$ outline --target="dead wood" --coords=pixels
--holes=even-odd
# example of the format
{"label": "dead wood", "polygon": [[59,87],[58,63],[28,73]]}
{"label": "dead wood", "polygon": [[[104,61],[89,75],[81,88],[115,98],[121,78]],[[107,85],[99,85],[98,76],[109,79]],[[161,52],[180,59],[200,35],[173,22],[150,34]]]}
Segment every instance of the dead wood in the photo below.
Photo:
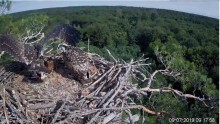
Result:
{"label": "dead wood", "polygon": [[[0,88],[0,123],[74,123],[86,123],[90,124],[97,123],[134,123],[138,121],[140,117],[137,115],[133,115],[131,109],[139,109],[146,113],[155,116],[161,116],[161,114],[170,112],[159,112],[153,110],[155,109],[145,107],[144,104],[139,104],[130,98],[133,97],[140,98],[146,95],[150,92],[156,92],[173,93],[179,97],[190,98],[205,102],[205,98],[200,98],[190,94],[184,94],[183,92],[170,88],[153,88],[151,87],[155,80],[155,76],[159,73],[166,75],[177,75],[167,69],[154,71],[153,73],[145,72],[142,70],[148,70],[145,68],[151,65],[145,61],[148,59],[131,60],[130,62],[120,61],[113,57],[109,50],[107,51],[114,61],[114,62],[108,61],[96,54],[92,53],[88,53],[89,56],[98,70],[97,78],[88,83],[81,84],[73,79],[63,77],[60,73],[52,72],[43,83],[32,83],[24,81],[22,76],[12,72],[8,72],[3,68],[1,69],[0,76],[1,87]],[[140,87],[136,84],[132,80],[137,80],[142,83],[146,83],[145,87]],[[123,117],[124,112],[127,114],[127,118]]]}

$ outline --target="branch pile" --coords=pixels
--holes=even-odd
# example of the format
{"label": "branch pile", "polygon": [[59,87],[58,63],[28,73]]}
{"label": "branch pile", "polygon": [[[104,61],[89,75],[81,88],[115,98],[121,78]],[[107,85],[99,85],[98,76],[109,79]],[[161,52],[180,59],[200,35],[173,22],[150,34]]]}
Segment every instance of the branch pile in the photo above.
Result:
{"label": "branch pile", "polygon": [[[146,60],[148,59],[140,59],[136,61],[132,60],[129,62],[120,61],[114,58],[108,50],[108,52],[114,61],[113,62],[108,61],[96,54],[88,53],[99,71],[100,76],[91,82],[86,84],[81,84],[74,80],[65,77],[55,72],[49,75],[47,79],[42,83],[32,83],[25,80],[21,75],[16,75],[11,73],[6,73],[4,69],[0,72],[0,77],[7,77],[7,79],[13,79],[15,80],[7,80],[6,83],[1,83],[0,96],[0,122],[3,123],[57,123],[80,123],[78,124],[85,123],[89,124],[98,123],[134,123],[141,120],[144,122],[144,119],[141,119],[139,115],[131,113],[133,109],[137,109],[142,110],[142,112],[157,116],[160,116],[167,112],[157,112],[147,108],[143,104],[138,104],[137,99],[140,99],[152,92],[169,92],[181,97],[192,98],[201,101],[206,100],[190,94],[185,94],[180,91],[168,87],[156,89],[151,88],[151,84],[155,81],[155,74],[160,73],[166,75],[177,75],[169,71],[169,69],[157,70],[152,73],[147,72],[147,67],[151,65]],[[133,82],[139,82],[144,83],[146,87],[139,87],[137,83]],[[14,78],[9,78],[11,75]],[[9,76],[4,76],[9,74]]]}

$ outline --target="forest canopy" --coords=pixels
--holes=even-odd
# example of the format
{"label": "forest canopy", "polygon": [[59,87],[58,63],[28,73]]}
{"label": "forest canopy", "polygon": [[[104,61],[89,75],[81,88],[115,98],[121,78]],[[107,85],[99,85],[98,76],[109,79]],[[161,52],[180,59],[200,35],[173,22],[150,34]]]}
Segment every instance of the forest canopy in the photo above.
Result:
{"label": "forest canopy", "polygon": [[[195,96],[209,98],[218,106],[219,74],[219,20],[202,16],[180,12],[166,10],[126,7],[67,7],[63,8],[55,8],[30,11],[16,13],[9,15],[4,15],[0,16],[0,34],[7,33],[12,33],[18,38],[25,36],[28,30],[40,30],[35,28],[43,26],[43,31],[47,32],[57,25],[62,24],[69,24],[73,26],[81,32],[81,39],[77,45],[80,47],[87,47],[87,40],[90,39],[90,51],[101,55],[110,61],[111,59],[106,51],[107,48],[115,58],[129,61],[133,58],[136,59],[144,55],[144,57],[149,58],[149,62],[153,63],[152,70],[159,69],[166,66],[181,73],[181,75],[177,78],[157,76],[157,80],[154,84],[154,87],[168,86],[179,90],[185,93],[194,94]],[[157,111],[172,111],[175,117],[209,117],[215,118],[217,123],[218,117],[218,108],[215,107],[211,108],[206,107],[200,102],[190,99],[181,99],[181,102],[171,95],[163,94],[155,95],[149,100],[146,100],[146,106],[149,106]],[[147,122],[151,123],[157,121],[161,122],[168,121],[149,116]],[[0,64],[4,64],[9,61],[8,55],[4,55],[1,59]]]}

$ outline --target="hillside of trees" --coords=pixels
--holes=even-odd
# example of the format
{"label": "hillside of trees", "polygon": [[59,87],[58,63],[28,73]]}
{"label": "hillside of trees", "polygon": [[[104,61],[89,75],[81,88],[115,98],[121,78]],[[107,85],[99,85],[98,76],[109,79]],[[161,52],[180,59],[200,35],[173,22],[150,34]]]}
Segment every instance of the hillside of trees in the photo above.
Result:
{"label": "hillside of trees", "polygon": [[[87,40],[90,39],[90,51],[98,54],[111,61],[111,58],[106,51],[107,48],[115,58],[129,61],[132,59],[139,59],[143,54],[145,58],[150,58],[146,61],[153,63],[149,69],[153,71],[153,70],[162,68],[166,65],[172,69],[181,73],[181,75],[176,78],[166,76],[158,75],[154,84],[151,84],[155,87],[171,87],[179,90],[185,93],[193,94],[196,96],[204,98],[209,98],[211,107],[207,107],[201,102],[191,99],[180,99],[171,94],[166,94],[162,93],[142,98],[146,103],[141,103],[156,111],[167,111],[172,113],[171,117],[188,118],[215,118],[217,124],[218,122],[219,77],[219,20],[211,18],[180,12],[165,10],[128,7],[71,7],[44,9],[17,13],[9,15],[4,15],[0,16],[0,34],[11,33],[17,37],[20,38],[26,34],[27,30],[34,29],[43,25],[44,27],[43,31],[46,33],[55,26],[61,24],[69,24],[77,28],[81,33],[81,39],[77,45],[80,47],[87,47]],[[161,123],[165,123],[170,121],[164,117],[160,118],[144,115],[147,116],[146,122],[152,123],[156,122]],[[0,65],[1,63],[3,65],[12,59],[6,54],[1,57]]]}

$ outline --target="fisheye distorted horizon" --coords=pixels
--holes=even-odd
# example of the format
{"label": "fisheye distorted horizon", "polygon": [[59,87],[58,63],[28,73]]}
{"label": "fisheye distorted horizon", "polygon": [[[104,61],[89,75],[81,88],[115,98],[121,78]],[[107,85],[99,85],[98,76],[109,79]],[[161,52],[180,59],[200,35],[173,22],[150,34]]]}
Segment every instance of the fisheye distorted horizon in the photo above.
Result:
{"label": "fisheye distorted horizon", "polygon": [[12,2],[11,10],[8,12],[11,13],[21,12],[23,11],[39,9],[48,8],[62,7],[77,6],[130,6],[135,7],[154,8],[165,9],[179,11],[184,12],[201,15],[219,19],[219,5],[218,0],[190,0],[186,1],[180,0],[158,0],[154,1],[150,0],[134,1],[117,1],[115,0],[111,1],[95,0],[97,1],[92,0],[88,1],[84,0],[78,1],[69,0],[65,1],[53,0],[34,0],[19,1],[17,0]]}

